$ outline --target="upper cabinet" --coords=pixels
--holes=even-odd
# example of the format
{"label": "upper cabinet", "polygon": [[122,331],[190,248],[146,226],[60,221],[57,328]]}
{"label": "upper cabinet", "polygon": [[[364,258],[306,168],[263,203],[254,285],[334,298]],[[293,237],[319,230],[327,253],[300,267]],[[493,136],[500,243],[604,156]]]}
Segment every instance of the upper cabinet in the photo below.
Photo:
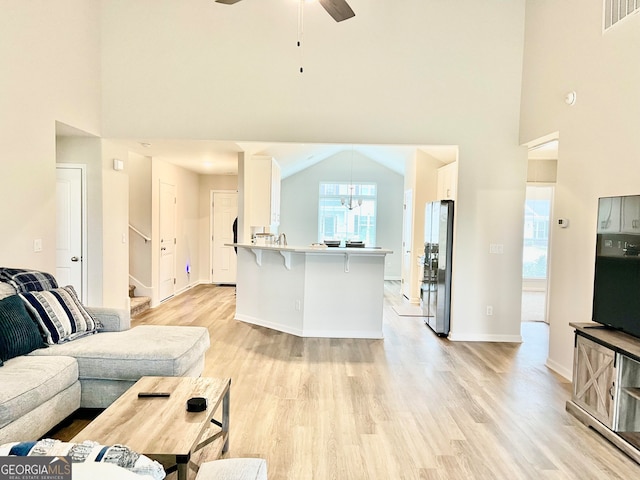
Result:
{"label": "upper cabinet", "polygon": [[438,168],[437,183],[437,200],[456,200],[457,194],[457,182],[458,172],[457,161]]}
{"label": "upper cabinet", "polygon": [[630,196],[622,198],[622,218],[621,233],[631,233],[636,234],[640,233],[640,196]]}
{"label": "upper cabinet", "polygon": [[640,196],[624,196],[622,197],[607,197],[599,199],[598,212],[598,216],[597,233],[615,233],[640,234]]}
{"label": "upper cabinet", "polygon": [[250,226],[267,227],[276,227],[280,222],[280,188],[281,178],[280,167],[274,158],[267,156],[253,156],[245,167],[245,179],[250,179],[250,184],[248,190],[250,194],[249,210]]}
{"label": "upper cabinet", "polygon": [[598,216],[597,233],[619,233],[621,229],[621,197],[610,197],[606,198],[601,198],[598,207]]}

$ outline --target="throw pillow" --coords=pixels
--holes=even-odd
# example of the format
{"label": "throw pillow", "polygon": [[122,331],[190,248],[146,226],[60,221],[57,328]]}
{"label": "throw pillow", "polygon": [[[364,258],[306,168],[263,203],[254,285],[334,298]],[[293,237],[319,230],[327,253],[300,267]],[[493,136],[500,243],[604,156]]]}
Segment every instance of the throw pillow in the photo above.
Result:
{"label": "throw pillow", "polygon": [[[163,480],[166,474],[161,464],[144,455],[138,453],[123,445],[105,446],[92,441],[85,441],[81,443],[67,443],[47,438],[36,441],[26,442],[13,442],[0,445],[0,456],[70,456],[73,464],[72,469],[72,477],[76,478],[75,466],[82,463],[88,464],[105,463],[120,467],[138,475],[144,480]],[[107,478],[117,479],[121,476],[105,476],[95,475],[91,477],[77,477],[98,479]]]}
{"label": "throw pillow", "polygon": [[17,293],[14,287],[10,284],[6,282],[2,281],[0,281],[0,299],[8,297]]}
{"label": "throw pillow", "polygon": [[67,286],[46,291],[36,292],[28,292],[19,294],[25,304],[27,309],[40,326],[46,342],[51,345],[62,343],[95,333],[101,328],[101,324],[90,315],[78,299],[72,286]]}
{"label": "throw pillow", "polygon": [[0,366],[5,361],[15,357],[27,354],[34,350],[45,346],[41,335],[37,325],[30,316],[27,311],[24,304],[18,295],[13,295],[0,300]]}
{"label": "throw pillow", "polygon": [[59,287],[54,276],[48,273],[34,270],[0,267],[0,280],[7,282],[13,286],[18,293],[33,291],[43,291]]}

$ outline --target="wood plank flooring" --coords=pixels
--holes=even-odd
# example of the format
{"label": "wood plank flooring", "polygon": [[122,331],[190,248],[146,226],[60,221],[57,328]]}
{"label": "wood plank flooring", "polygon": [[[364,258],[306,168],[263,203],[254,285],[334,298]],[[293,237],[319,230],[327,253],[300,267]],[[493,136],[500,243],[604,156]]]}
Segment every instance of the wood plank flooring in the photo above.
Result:
{"label": "wood plank flooring", "polygon": [[182,325],[202,325],[210,330],[212,346],[207,355],[204,376],[232,377],[230,450],[224,457],[261,457],[267,460],[270,480],[557,479],[628,479],[640,476],[640,467],[596,433],[565,412],[565,403],[570,395],[570,384],[544,366],[547,353],[547,326],[542,323],[523,323],[524,344],[450,342],[434,335],[419,317],[398,317],[391,307],[404,303],[397,282],[385,284],[384,340],[305,339],[234,321],[234,287],[199,286],[135,318],[133,324]]}

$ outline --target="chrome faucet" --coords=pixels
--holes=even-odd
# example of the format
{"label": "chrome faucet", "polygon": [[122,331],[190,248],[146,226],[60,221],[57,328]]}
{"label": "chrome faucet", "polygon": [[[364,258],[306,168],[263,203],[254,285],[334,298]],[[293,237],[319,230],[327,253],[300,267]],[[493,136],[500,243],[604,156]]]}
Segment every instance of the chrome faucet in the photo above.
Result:
{"label": "chrome faucet", "polygon": [[287,246],[287,241],[286,236],[284,233],[280,233],[278,237],[276,242],[278,245]]}

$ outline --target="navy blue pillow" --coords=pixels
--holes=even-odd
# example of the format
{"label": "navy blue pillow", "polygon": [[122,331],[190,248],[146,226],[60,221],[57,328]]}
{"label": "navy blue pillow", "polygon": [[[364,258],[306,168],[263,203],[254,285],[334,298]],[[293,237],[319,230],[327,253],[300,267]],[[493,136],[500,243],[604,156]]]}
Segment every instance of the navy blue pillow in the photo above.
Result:
{"label": "navy blue pillow", "polygon": [[13,295],[0,300],[0,366],[6,360],[29,353],[34,350],[45,346],[41,333],[37,325],[32,319],[28,313],[22,300],[18,295]]}

